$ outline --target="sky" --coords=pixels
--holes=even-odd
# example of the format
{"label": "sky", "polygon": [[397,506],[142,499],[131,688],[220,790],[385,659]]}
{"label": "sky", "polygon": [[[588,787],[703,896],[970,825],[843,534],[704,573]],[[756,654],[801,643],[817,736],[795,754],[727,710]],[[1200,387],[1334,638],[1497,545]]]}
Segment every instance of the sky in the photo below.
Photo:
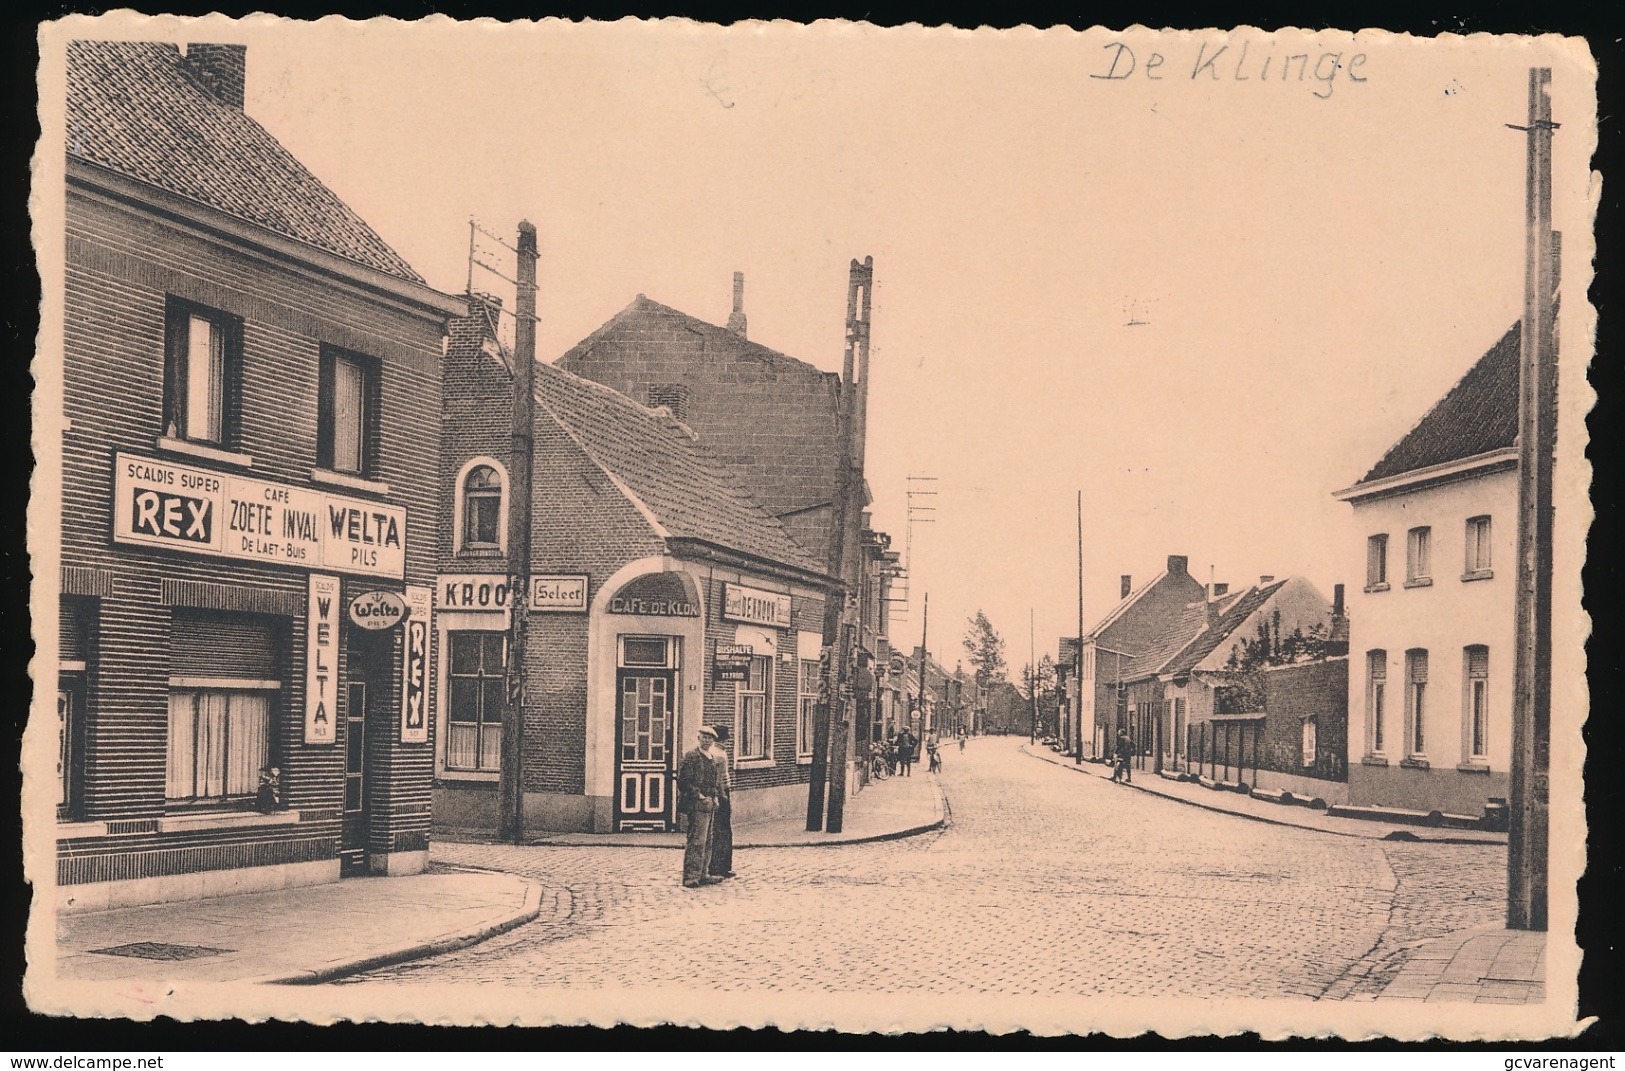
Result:
{"label": "sky", "polygon": [[1554,43],[1349,36],[882,30],[854,25],[701,27],[677,23],[394,25],[323,22],[214,23],[191,39],[249,40],[247,109],[440,290],[465,289],[470,218],[505,236],[525,217],[540,229],[539,353],[552,360],[642,293],[715,324],[727,320],[733,271],[745,272],[750,338],[829,370],[840,369],[848,263],[872,255],[876,276],[868,456],[875,525],[905,545],[909,475],[933,476],[935,521],[912,534],[911,602],[893,628],[894,644],[914,646],[929,591],[931,648],[952,666],[969,616],[982,608],[1006,638],[1013,677],[1028,657],[1030,613],[1040,653],[1078,631],[1078,494],[1083,495],[1084,620],[1091,626],[1115,604],[1120,573],[1148,581],[1171,554],[1188,555],[1195,575],[1241,586],[1264,574],[1306,576],[1322,590],[1359,581],[1364,539],[1332,492],[1356,481],[1521,314],[1525,138],[1504,125],[1524,121],[1528,66],[1554,66],[1559,222],[1583,265],[1594,76],[1587,56]]}

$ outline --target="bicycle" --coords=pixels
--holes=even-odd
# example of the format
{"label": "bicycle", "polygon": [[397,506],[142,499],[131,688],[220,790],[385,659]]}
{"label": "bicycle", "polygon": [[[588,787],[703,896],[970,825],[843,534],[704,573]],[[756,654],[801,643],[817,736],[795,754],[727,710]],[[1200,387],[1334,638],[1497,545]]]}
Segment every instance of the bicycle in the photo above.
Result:
{"label": "bicycle", "polygon": [[928,772],[933,773],[937,773],[941,771],[942,767],[942,762],[939,750],[936,747],[929,749],[929,761]]}
{"label": "bicycle", "polygon": [[890,776],[889,765],[882,754],[877,753],[871,756],[869,773],[872,780],[885,780]]}

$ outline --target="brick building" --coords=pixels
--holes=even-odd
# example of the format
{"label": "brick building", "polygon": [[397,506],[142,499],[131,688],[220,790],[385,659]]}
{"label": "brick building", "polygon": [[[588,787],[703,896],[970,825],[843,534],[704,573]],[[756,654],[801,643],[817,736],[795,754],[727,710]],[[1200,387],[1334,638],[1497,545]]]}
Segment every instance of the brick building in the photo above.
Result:
{"label": "brick building", "polygon": [[67,46],[65,318],[63,364],[62,490],[58,711],[61,743],[56,876],[59,907],[80,910],[325,881],[350,873],[412,873],[426,865],[431,758],[426,606],[435,572],[435,480],[443,323],[459,306],[435,291],[243,109],[247,56],[243,46],[76,41]]}
{"label": "brick building", "polygon": [[827,561],[837,482],[840,377],[748,339],[743,308],[743,277],[735,273],[733,311],[727,327],[715,326],[638,294],[632,303],[558,359],[557,366],[612,388],[651,407],[664,407],[695,431],[722,463],[737,468],[744,483],[760,502],[818,562]]}
{"label": "brick building", "polygon": [[1357,534],[1349,547],[1363,558],[1366,582],[1353,599],[1349,750],[1350,802],[1478,815],[1488,801],[1509,796],[1512,734],[1518,454],[1520,323],[1512,326],[1420,420],[1354,485],[1335,494],[1351,506]]}
{"label": "brick building", "polygon": [[[522,786],[526,830],[665,830],[675,825],[674,770],[702,723],[728,727],[736,821],[804,811],[812,749],[812,702],[817,692],[824,594],[834,582],[678,417],[549,364],[535,369],[534,467]],[[435,753],[435,820],[440,827],[489,831],[496,828],[510,571],[506,549],[513,357],[497,340],[495,301],[474,297],[465,316],[452,322],[445,377],[445,443],[440,466],[442,531],[435,625],[443,649],[437,717],[442,743]]]}
{"label": "brick building", "polygon": [[1165,570],[1136,590],[1129,575],[1121,576],[1120,602],[1082,638],[1081,677],[1079,684],[1080,725],[1087,727],[1091,739],[1084,742],[1092,756],[1108,755],[1119,730],[1128,726],[1123,667],[1149,649],[1176,622],[1188,606],[1204,598],[1204,587],[1189,575],[1187,556],[1169,555]]}

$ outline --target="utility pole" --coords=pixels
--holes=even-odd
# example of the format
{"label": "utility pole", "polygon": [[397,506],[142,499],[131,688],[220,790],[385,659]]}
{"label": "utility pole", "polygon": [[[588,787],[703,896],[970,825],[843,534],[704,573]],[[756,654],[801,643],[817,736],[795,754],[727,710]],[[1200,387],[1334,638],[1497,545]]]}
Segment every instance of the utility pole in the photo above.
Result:
{"label": "utility pole", "polygon": [[929,592],[924,594],[922,617],[922,636],[920,649],[921,653],[918,678],[918,692],[916,703],[920,721],[920,736],[922,740],[925,729],[925,697],[927,673],[927,666],[929,661],[928,648]]}
{"label": "utility pole", "polygon": [[1073,702],[1077,728],[1075,737],[1074,764],[1081,764],[1083,756],[1082,690],[1083,646],[1085,631],[1084,620],[1084,581],[1083,577],[1084,563],[1082,493],[1080,488],[1077,494],[1078,564],[1078,639],[1074,654],[1075,661],[1074,676],[1075,684]]}
{"label": "utility pole", "polygon": [[523,741],[527,624],[530,566],[534,408],[534,367],[536,356],[536,279],[538,255],[537,228],[526,220],[518,224],[515,317],[514,389],[509,466],[509,528],[508,532],[510,629],[508,639],[505,703],[503,707],[499,781],[499,840],[519,844],[523,838]]}
{"label": "utility pole", "polygon": [[860,548],[864,485],[867,393],[873,277],[873,257],[850,263],[843,380],[839,397],[838,472],[827,571],[841,583],[826,594],[820,691],[814,710],[814,744],[809,783],[806,830],[840,833],[843,823],[853,667],[857,625],[857,604],[863,592],[863,560]]}
{"label": "utility pole", "polygon": [[1548,807],[1549,781],[1553,477],[1556,436],[1556,306],[1560,236],[1551,230],[1551,138],[1557,126],[1551,119],[1550,68],[1529,69],[1528,126],[1514,127],[1527,133],[1525,306],[1521,330],[1519,413],[1519,500],[1512,755],[1510,777],[1507,927],[1543,931],[1547,928]]}
{"label": "utility pole", "polygon": [[1031,743],[1036,743],[1038,727],[1037,674],[1035,631],[1035,610],[1030,607],[1030,659],[1028,676],[1031,710]]}

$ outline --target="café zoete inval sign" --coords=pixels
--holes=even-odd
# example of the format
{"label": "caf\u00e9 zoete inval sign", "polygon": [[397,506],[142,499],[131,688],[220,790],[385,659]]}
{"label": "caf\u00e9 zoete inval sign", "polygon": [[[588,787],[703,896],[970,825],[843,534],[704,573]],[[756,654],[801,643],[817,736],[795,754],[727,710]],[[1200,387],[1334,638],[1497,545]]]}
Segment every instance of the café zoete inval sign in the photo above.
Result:
{"label": "caf\u00e9 zoete inval sign", "polygon": [[188,553],[398,579],[404,577],[406,511],[400,507],[351,499],[299,486],[246,478],[119,453],[114,462],[114,541]]}

